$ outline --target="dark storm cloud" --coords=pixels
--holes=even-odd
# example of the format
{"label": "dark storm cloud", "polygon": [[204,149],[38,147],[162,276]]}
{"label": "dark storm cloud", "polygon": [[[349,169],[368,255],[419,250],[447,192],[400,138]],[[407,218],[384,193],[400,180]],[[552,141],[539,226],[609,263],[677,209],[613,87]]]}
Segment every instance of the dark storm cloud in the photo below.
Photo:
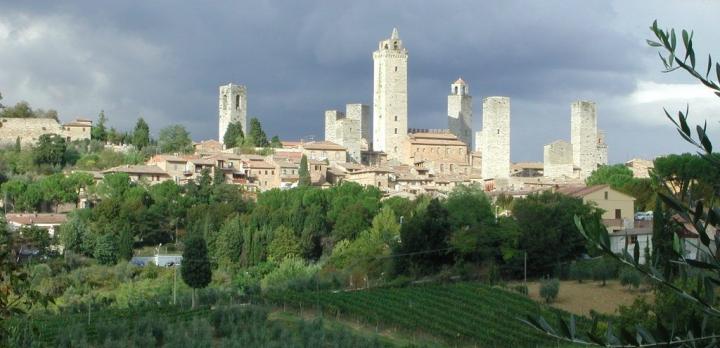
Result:
{"label": "dark storm cloud", "polygon": [[[576,99],[597,100],[601,127],[607,127],[611,161],[624,160],[627,156],[657,154],[671,149],[650,147],[652,137],[635,134],[628,130],[643,122],[628,121],[624,101],[637,89],[636,82],[656,73],[658,65],[643,39],[653,16],[681,17],[684,12],[670,3],[648,9],[603,1],[585,1],[580,3],[503,1],[495,3],[464,1],[430,2],[367,1],[339,2],[258,1],[250,2],[226,1],[195,2],[159,1],[142,2],[36,1],[3,4],[0,16],[0,89],[8,103],[23,100],[44,108],[57,108],[65,120],[78,115],[93,116],[104,108],[115,126],[128,129],[141,114],[155,131],[171,123],[185,124],[197,140],[216,137],[217,86],[230,82],[248,85],[249,114],[260,118],[268,134],[277,134],[286,139],[322,137],[322,111],[352,102],[372,103],[372,53],[380,39],[388,37],[395,26],[409,51],[409,106],[411,127],[445,128],[446,100],[449,84],[461,75],[470,84],[474,102],[476,131],[481,126],[482,97],[502,94],[512,98],[512,159],[517,160],[542,160],[542,145],[559,138],[569,139],[569,104]],[[696,12],[708,12],[717,5],[703,2]]]}

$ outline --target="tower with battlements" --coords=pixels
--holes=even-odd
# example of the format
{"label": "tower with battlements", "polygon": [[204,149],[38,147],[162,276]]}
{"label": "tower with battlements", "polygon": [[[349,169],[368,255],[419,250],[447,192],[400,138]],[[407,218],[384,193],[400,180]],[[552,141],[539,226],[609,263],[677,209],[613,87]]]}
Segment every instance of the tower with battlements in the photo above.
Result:
{"label": "tower with battlements", "polygon": [[472,98],[469,93],[469,86],[460,78],[451,85],[451,91],[448,97],[448,127],[451,133],[455,135],[459,140],[464,142],[472,150]]}
{"label": "tower with battlements", "polygon": [[230,83],[230,84],[219,87],[219,136],[218,141],[222,143],[226,131],[229,124],[235,122],[241,122],[243,133],[247,133],[247,90],[245,86]]}
{"label": "tower with battlements", "polygon": [[407,69],[408,53],[399,37],[398,30],[394,28],[390,38],[379,42],[378,48],[373,54],[374,67],[373,104],[373,137],[372,146],[374,151],[382,151],[386,153],[388,160],[402,160],[402,153],[407,136],[408,122],[408,96]]}

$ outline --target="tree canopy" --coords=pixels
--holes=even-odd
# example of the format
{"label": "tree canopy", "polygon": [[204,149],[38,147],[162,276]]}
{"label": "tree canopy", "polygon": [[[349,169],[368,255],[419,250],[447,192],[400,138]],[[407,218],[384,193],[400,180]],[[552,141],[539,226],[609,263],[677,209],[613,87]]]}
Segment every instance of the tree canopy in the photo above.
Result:
{"label": "tree canopy", "polygon": [[158,146],[160,147],[160,151],[164,153],[187,153],[192,152],[192,141],[190,137],[190,133],[181,125],[171,125],[160,130],[158,138]]}
{"label": "tree canopy", "polygon": [[137,122],[134,128],[132,135],[132,145],[139,149],[142,149],[150,144],[150,135],[149,126],[144,119],[140,117]]}
{"label": "tree canopy", "polygon": [[232,122],[229,123],[226,131],[222,140],[226,148],[232,148],[238,146],[242,144],[244,140],[244,135],[241,122]]}

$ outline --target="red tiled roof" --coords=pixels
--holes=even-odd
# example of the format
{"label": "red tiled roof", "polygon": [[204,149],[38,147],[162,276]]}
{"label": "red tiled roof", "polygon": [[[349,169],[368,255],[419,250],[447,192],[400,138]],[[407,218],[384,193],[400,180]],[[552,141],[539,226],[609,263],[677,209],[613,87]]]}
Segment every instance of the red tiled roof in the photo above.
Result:
{"label": "red tiled roof", "polygon": [[59,225],[67,221],[67,216],[64,214],[51,214],[38,213],[34,214],[6,214],[6,220],[10,223],[14,223],[22,225],[43,224]]}

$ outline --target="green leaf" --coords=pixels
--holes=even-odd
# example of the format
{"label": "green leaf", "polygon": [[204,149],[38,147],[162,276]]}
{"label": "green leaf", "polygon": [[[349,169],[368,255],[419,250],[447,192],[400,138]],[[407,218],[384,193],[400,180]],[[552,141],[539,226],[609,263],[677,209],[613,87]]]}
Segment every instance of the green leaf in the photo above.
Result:
{"label": "green leaf", "polygon": [[720,265],[716,264],[712,264],[700,261],[689,259],[685,261],[691,266],[696,268],[720,270]]}
{"label": "green leaf", "polygon": [[687,48],[689,44],[689,38],[688,33],[687,31],[683,29],[682,32],[682,37],[685,48],[687,49]]}
{"label": "green leaf", "polygon": [[671,51],[673,51],[674,53],[676,46],[676,37],[674,29],[672,29],[671,32],[670,41]]}
{"label": "green leaf", "polygon": [[710,54],[708,54],[708,60],[707,71],[705,77],[706,81],[707,80],[710,72],[712,68],[712,59]]}
{"label": "green leaf", "polygon": [[648,44],[649,45],[653,47],[662,47],[662,44],[659,43],[655,41],[647,40],[646,41]]}
{"label": "green leaf", "polygon": [[717,78],[718,80],[719,85],[720,83],[720,63],[716,62],[715,66]]}
{"label": "green leaf", "polygon": [[675,232],[673,235],[673,250],[679,255],[684,255],[684,253],[682,249],[681,242],[677,234]]}
{"label": "green leaf", "polygon": [[571,333],[570,329],[568,325],[562,317],[560,313],[558,313],[557,316],[559,324],[560,332],[561,335],[569,339],[572,339],[573,337]]}
{"label": "green leaf", "polygon": [[708,277],[704,277],[704,289],[705,294],[704,298],[705,302],[709,304],[709,305],[713,305],[715,301],[715,289],[714,284]]}
{"label": "green leaf", "polygon": [[576,335],[576,320],[573,314],[571,314],[570,321],[570,333],[572,338],[574,339]]}

